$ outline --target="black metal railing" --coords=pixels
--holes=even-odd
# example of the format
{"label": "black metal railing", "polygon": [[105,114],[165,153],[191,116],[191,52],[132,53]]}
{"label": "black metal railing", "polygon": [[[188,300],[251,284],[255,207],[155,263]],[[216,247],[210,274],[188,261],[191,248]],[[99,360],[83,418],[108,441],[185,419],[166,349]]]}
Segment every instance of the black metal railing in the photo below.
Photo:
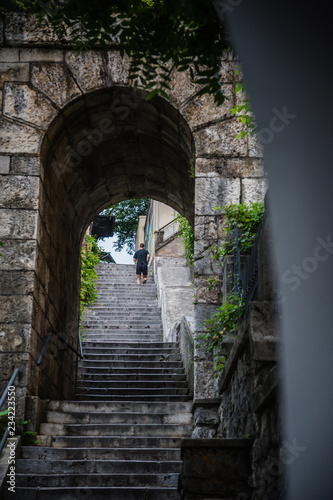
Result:
{"label": "black metal railing", "polygon": [[265,218],[264,218],[258,229],[257,235],[252,246],[247,254],[241,254],[239,232],[238,224],[237,223],[234,232],[234,246],[233,263],[234,289],[235,293],[243,298],[246,308],[255,295],[258,283],[258,251],[261,234],[261,230],[263,226]]}
{"label": "black metal railing", "polygon": [[56,335],[66,346],[67,347],[79,357],[83,359],[82,345],[81,343],[80,332],[79,335],[79,340],[80,352],[73,348],[51,325],[48,329],[42,348],[38,359],[36,363],[38,367],[41,363],[42,359],[52,334]]}
{"label": "black metal railing", "polygon": [[[16,379],[19,373],[19,369],[17,368],[16,368],[13,373],[1,397],[0,402],[0,412],[3,405],[6,400],[10,387],[12,386]],[[9,425],[7,425],[7,426],[2,437],[0,444],[0,456],[5,445],[9,432]]]}

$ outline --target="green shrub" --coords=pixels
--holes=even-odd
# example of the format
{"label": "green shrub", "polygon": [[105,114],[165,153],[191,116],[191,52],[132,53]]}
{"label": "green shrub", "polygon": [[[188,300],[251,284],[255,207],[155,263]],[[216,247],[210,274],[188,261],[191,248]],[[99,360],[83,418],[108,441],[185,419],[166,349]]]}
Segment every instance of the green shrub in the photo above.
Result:
{"label": "green shrub", "polygon": [[96,267],[100,261],[101,252],[94,237],[87,235],[86,238],[87,250],[81,250],[81,278],[80,301],[80,329],[81,327],[81,322],[85,307],[88,307],[96,300],[97,296],[95,283],[97,278]]}
{"label": "green shrub", "polygon": [[[236,228],[238,222],[239,234],[240,253],[245,253],[252,247],[258,231],[259,227],[263,220],[265,209],[264,202],[256,202],[248,204],[244,203],[238,204],[227,204],[224,208],[227,221],[227,226],[225,231],[226,235]],[[232,254],[234,250],[234,246],[226,242],[219,248],[215,247],[211,247],[213,254],[213,260],[221,259],[228,255]],[[217,211],[222,207],[216,207]]]}
{"label": "green shrub", "polygon": [[180,231],[179,237],[182,237],[183,241],[183,244],[185,252],[185,257],[189,265],[193,267],[194,255],[194,235],[193,228],[185,217],[178,215],[176,219],[179,225],[179,233]]}

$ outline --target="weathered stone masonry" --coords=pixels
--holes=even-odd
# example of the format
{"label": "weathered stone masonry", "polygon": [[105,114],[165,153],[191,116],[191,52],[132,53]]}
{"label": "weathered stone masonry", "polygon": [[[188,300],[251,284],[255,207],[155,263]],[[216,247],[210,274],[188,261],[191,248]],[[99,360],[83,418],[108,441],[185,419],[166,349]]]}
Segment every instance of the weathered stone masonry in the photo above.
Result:
{"label": "weathered stone masonry", "polygon": [[[2,387],[15,366],[21,366],[22,374],[18,384],[22,406],[25,393],[43,398],[67,398],[72,396],[76,373],[76,357],[54,340],[41,368],[34,367],[48,326],[52,325],[76,347],[77,340],[80,243],[87,225],[106,206],[131,197],[150,197],[167,203],[194,222],[195,234],[195,309],[197,328],[211,310],[219,304],[218,291],[208,291],[208,278],[220,274],[211,259],[210,246],[223,239],[223,215],[214,209],[229,202],[251,201],[263,197],[266,188],[260,151],[254,138],[235,139],[242,127],[230,111],[235,101],[236,63],[228,53],[222,60],[223,86],[227,99],[222,107],[216,108],[211,96],[195,97],[196,87],[185,73],[173,73],[169,102],[158,97],[146,103],[143,90],[136,93],[128,86],[128,61],[122,59],[116,47],[77,54],[72,49],[70,36],[60,39],[46,27],[42,27],[31,17],[21,14],[3,14],[0,27],[0,168],[1,180],[0,203],[0,239],[3,243],[0,262],[1,284],[1,343]],[[211,398],[213,389],[212,362],[201,352],[195,353],[194,398]],[[195,180],[189,174],[189,160],[196,155]]]}

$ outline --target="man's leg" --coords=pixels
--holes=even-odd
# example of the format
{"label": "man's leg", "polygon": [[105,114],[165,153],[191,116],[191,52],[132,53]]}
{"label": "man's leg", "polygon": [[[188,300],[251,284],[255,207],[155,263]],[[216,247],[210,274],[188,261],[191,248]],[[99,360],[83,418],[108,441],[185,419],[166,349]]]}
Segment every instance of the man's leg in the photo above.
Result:
{"label": "man's leg", "polygon": [[137,284],[140,285],[141,281],[141,274],[137,274]]}
{"label": "man's leg", "polygon": [[143,283],[144,285],[147,281],[147,275],[143,275]]}

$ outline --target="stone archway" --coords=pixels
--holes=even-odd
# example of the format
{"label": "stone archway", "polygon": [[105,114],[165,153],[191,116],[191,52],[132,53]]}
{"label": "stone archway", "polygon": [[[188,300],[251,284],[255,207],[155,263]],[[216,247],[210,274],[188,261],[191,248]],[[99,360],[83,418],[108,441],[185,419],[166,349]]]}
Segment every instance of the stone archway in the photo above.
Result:
{"label": "stone archway", "polygon": [[[51,325],[76,347],[77,343],[79,282],[79,258],[82,239],[87,226],[102,209],[125,199],[145,197],[155,198],[173,207],[193,222],[194,179],[189,175],[189,160],[194,156],[192,135],[184,119],[176,109],[160,97],[145,102],[146,93],[121,86],[89,93],[66,106],[53,121],[46,132],[41,151],[42,164],[35,287],[34,317],[32,343],[37,351],[41,349],[47,326]],[[40,397],[70,397],[74,386],[76,364],[74,355],[67,348],[58,353],[50,352],[43,369],[38,371],[38,393]]]}
{"label": "stone archway", "polygon": [[[171,76],[170,102],[158,98],[144,103],[145,94],[139,91],[135,98],[128,81],[128,65],[114,45],[108,51],[97,50],[76,54],[69,36],[59,38],[46,26],[41,27],[32,15],[13,13],[4,14],[2,23],[1,54],[4,62],[0,68],[0,172],[1,176],[0,205],[0,239],[3,243],[0,262],[2,308],[0,318],[2,340],[0,358],[4,373],[0,384],[4,386],[16,365],[22,369],[17,392],[22,411],[26,394],[68,398],[72,385],[71,367],[67,374],[68,382],[53,384],[63,376],[60,366],[50,366],[40,375],[35,365],[45,333],[49,324],[62,331],[78,316],[70,298],[78,289],[77,253],[85,228],[95,215],[107,205],[131,197],[150,196],[171,205],[194,222],[195,234],[194,291],[196,323],[200,326],[211,309],[218,305],[218,291],[209,289],[209,278],[219,273],[211,257],[210,247],[223,239],[223,212],[218,214],[214,207],[230,202],[250,201],[262,196],[266,189],[260,151],[254,138],[235,139],[242,127],[230,111],[237,98],[233,92],[238,76],[235,72],[237,65],[230,54],[224,54],[221,60],[223,89],[228,99],[217,109],[211,96],[196,96],[197,87],[192,83],[188,74],[173,72]],[[200,354],[196,359],[195,398],[209,398],[212,390],[211,361]],[[188,161],[196,151],[195,180],[190,177]],[[62,355],[62,367],[70,367],[74,358]]]}

